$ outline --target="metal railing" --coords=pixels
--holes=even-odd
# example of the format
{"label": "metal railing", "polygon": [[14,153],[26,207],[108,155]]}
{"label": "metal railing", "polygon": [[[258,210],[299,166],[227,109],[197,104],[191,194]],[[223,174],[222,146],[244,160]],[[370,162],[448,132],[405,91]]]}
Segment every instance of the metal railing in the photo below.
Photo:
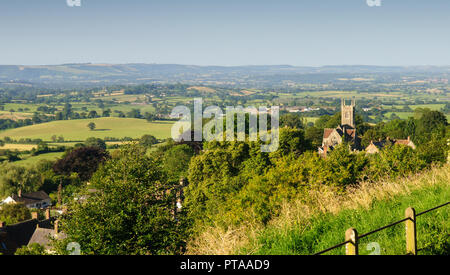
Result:
{"label": "metal railing", "polygon": [[320,255],[345,245],[346,247],[346,255],[358,255],[358,250],[359,240],[363,238],[383,230],[401,223],[405,222],[406,240],[406,254],[417,255],[417,241],[416,222],[416,218],[422,215],[446,206],[450,204],[449,202],[443,204],[427,210],[416,214],[414,208],[410,207],[405,210],[405,218],[374,230],[364,234],[359,235],[355,228],[349,228],[345,233],[345,241],[336,245],[316,253],[313,255]]}

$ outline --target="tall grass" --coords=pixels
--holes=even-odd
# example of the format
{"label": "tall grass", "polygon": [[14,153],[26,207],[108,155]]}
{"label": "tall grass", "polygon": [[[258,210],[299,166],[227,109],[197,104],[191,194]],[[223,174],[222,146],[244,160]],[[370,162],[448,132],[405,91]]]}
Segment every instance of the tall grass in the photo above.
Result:
{"label": "tall grass", "polygon": [[[344,233],[347,228],[354,227],[362,234],[404,218],[404,212],[407,207],[411,206],[420,212],[441,204],[450,201],[450,164],[438,168],[434,168],[423,173],[394,181],[382,181],[374,183],[365,182],[356,187],[348,189],[343,195],[328,187],[323,187],[318,190],[312,190],[305,196],[297,200],[284,203],[280,215],[265,226],[257,224],[245,224],[239,227],[225,229],[218,227],[207,228],[196,238],[189,243],[188,254],[312,254],[344,241]],[[418,217],[417,225],[419,254],[446,254],[450,253],[449,235],[450,231],[450,205]],[[372,252],[366,249],[368,243],[377,242],[380,246],[382,254],[405,254],[405,240],[404,223],[403,223],[374,234],[361,240],[360,253],[367,254]],[[332,251],[326,254],[344,254],[344,247]]]}

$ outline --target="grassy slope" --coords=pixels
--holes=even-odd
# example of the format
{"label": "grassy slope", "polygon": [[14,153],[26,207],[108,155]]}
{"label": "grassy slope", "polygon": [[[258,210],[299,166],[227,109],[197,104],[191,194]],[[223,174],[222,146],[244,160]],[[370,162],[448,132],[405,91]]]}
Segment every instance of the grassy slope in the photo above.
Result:
{"label": "grassy slope", "polygon": [[[143,119],[117,118],[109,117],[111,118],[82,119],[78,120],[72,120],[56,121],[8,130],[0,132],[0,138],[8,136],[14,139],[27,138],[40,138],[46,141],[50,141],[52,135],[63,136],[66,141],[83,141],[90,137],[99,137],[97,138],[111,137],[120,138],[125,137],[138,138],[145,134],[151,134],[158,138],[166,138],[170,136],[171,122],[154,122],[150,123]],[[86,125],[93,121],[97,127],[95,131],[90,131]]]}
{"label": "grassy slope", "polygon": [[[17,161],[13,162],[14,165],[23,166],[30,166],[35,165],[38,161],[43,160],[50,160],[52,161],[61,158],[64,154],[64,152],[50,152],[52,153],[39,154],[41,155],[34,156],[28,155],[30,154],[25,155],[21,155],[22,160]],[[111,153],[118,149],[107,149],[108,152]]]}
{"label": "grassy slope", "polygon": [[24,156],[26,157],[20,156],[24,158],[23,159],[12,163],[15,165],[26,166],[35,165],[38,161],[43,160],[55,160],[61,157],[65,153],[61,152],[51,152],[53,153],[48,153],[35,156]]}
{"label": "grassy slope", "polygon": [[[279,226],[268,226],[256,239],[258,248],[255,254],[312,254],[344,241],[344,231],[352,226],[357,229],[360,234],[368,232],[404,218],[404,210],[410,206],[415,207],[417,213],[450,201],[449,165],[438,170],[435,170],[404,184],[403,190],[387,199],[373,200],[365,207],[361,206],[355,209],[342,209],[336,213],[322,213],[312,218],[306,225],[296,224],[283,228]],[[420,254],[441,253],[432,250],[433,243],[439,242],[435,237],[442,238],[450,233],[450,205],[418,217],[417,225],[418,235],[418,248],[423,249]],[[367,250],[367,244],[371,242],[379,242],[381,249],[381,254],[400,255],[405,253],[405,234],[404,223],[403,223],[374,234],[361,240],[360,254],[367,254],[371,252]],[[330,254],[345,254],[345,248],[343,247],[327,253]],[[360,196],[365,196],[363,191]]]}
{"label": "grassy slope", "polygon": [[[344,241],[345,230],[351,227],[356,228],[360,234],[366,233],[404,218],[404,210],[410,206],[414,207],[418,213],[444,203],[450,201],[450,163],[440,168],[435,168],[422,174],[393,181],[382,181],[374,183],[363,183],[357,188],[340,195],[325,188],[321,190],[311,191],[306,202],[302,200],[285,202],[280,215],[272,220],[268,225],[248,224],[226,229],[215,227],[205,229],[201,235],[191,240],[188,246],[188,254],[282,254],[313,254]],[[450,253],[450,241],[448,237],[450,233],[450,205],[418,217],[417,225],[418,235],[418,248],[422,250],[418,254],[435,254]],[[368,254],[372,251],[366,251],[368,242],[379,242],[381,249],[381,254],[405,254],[404,222],[388,229],[381,231],[361,240],[360,249],[360,254]],[[346,250],[342,247],[325,254],[344,254]],[[443,244],[447,245],[445,251]]]}
{"label": "grassy slope", "polygon": [[[439,185],[434,186],[415,191],[408,195],[399,195],[388,201],[375,202],[371,209],[344,210],[337,215],[329,214],[323,214],[313,219],[310,225],[305,228],[295,226],[286,230],[281,230],[277,228],[269,228],[259,236],[257,241],[260,247],[255,254],[312,254],[344,241],[344,233],[347,228],[354,227],[361,233],[366,233],[404,218],[404,210],[410,206],[415,206],[417,213],[426,210],[450,200],[450,188]],[[418,239],[418,249],[425,248],[420,254],[432,254],[431,245],[434,236],[443,236],[450,233],[450,206],[419,216],[417,221]],[[373,251],[367,250],[367,245],[371,242],[379,242],[382,255],[398,255],[405,254],[405,231],[403,223],[379,232],[362,239],[360,243],[360,254],[367,254]],[[345,247],[341,247],[326,254],[345,254]]]}

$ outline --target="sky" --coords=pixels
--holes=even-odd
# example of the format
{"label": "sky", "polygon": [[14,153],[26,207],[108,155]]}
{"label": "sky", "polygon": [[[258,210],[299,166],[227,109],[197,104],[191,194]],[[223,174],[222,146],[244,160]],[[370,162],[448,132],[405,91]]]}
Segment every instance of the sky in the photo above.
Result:
{"label": "sky", "polygon": [[242,65],[284,65],[307,66],[338,65],[450,65],[450,0],[381,0],[381,6],[370,7],[365,0],[81,0],[81,6],[70,7],[65,0],[0,0],[0,65],[26,65],[76,63],[150,63],[233,66]]}

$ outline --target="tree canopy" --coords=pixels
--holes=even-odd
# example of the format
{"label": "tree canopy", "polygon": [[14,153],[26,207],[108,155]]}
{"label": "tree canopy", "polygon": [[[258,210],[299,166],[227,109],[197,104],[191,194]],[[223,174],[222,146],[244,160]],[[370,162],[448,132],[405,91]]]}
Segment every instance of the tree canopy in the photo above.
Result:
{"label": "tree canopy", "polygon": [[139,146],[128,146],[121,149],[118,156],[106,162],[93,176],[91,182],[99,192],[89,194],[84,202],[74,202],[69,206],[68,213],[62,220],[62,227],[68,238],[59,244],[60,252],[64,254],[64,244],[71,241],[79,242],[83,254],[125,255],[148,254],[176,254],[182,252],[184,246],[186,225],[183,211],[175,211],[177,185],[169,182],[162,168],[160,159],[144,154]]}

